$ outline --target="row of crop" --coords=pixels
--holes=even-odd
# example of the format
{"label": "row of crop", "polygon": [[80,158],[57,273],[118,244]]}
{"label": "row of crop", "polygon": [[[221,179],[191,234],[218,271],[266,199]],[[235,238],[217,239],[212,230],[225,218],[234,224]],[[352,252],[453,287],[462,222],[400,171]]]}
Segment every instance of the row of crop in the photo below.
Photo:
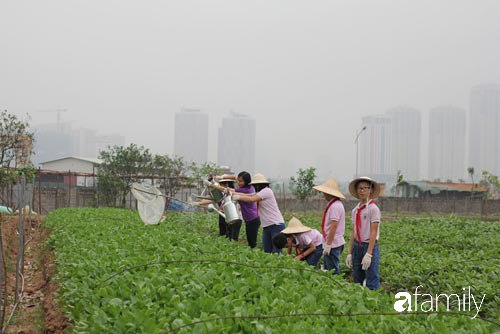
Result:
{"label": "row of crop", "polygon": [[[383,287],[392,291],[414,291],[417,286],[422,285],[420,290],[433,294],[462,294],[464,289],[470,287],[476,295],[486,295],[480,314],[485,317],[500,322],[500,223],[475,221],[463,217],[447,216],[436,217],[403,218],[395,221],[383,222],[380,226],[380,237],[379,244],[381,255],[380,273]],[[300,218],[309,226],[320,229],[321,219],[318,214],[308,214]],[[352,229],[350,222],[347,222],[345,238],[347,242]],[[341,265],[342,267],[348,250],[344,249]],[[342,271],[349,275],[349,270],[343,265]],[[452,305],[455,309],[459,306],[453,301]]]}
{"label": "row of crop", "polygon": [[[436,216],[404,217],[384,222],[380,225],[381,275],[382,284],[385,289],[395,292],[402,291],[413,291],[421,284],[420,290],[432,294],[462,294],[464,287],[468,292],[468,286],[475,295],[486,295],[479,314],[484,317],[500,322],[500,237],[500,222],[487,222],[451,215],[449,216]],[[321,212],[297,212],[292,215],[298,216],[306,225],[321,230]],[[344,266],[347,249],[345,247],[341,261],[341,272],[346,276],[350,276],[350,270]],[[345,240],[348,242],[352,228],[349,215],[346,222]],[[458,300],[452,299],[451,308],[458,309]],[[293,213],[286,213],[285,218],[289,220]],[[211,233],[216,233],[216,227],[212,226]],[[240,237],[244,237],[243,230]]]}
{"label": "row of crop", "polygon": [[[205,215],[195,214],[170,216],[166,222],[156,226],[143,226],[135,212],[113,209],[66,209],[53,212],[46,219],[52,231],[50,245],[55,249],[61,300],[68,315],[74,322],[74,333],[166,333],[170,332],[191,333],[231,332],[252,333],[269,333],[311,331],[326,331],[330,328],[347,333],[367,332],[372,333],[400,332],[405,333],[425,333],[433,331],[460,333],[490,333],[493,325],[464,317],[448,317],[432,315],[335,317],[317,316],[286,318],[258,319],[261,315],[326,314],[348,314],[393,312],[394,296],[383,291],[370,291],[343,279],[312,270],[303,263],[298,263],[287,257],[267,254],[226,240],[209,232],[216,220]],[[252,320],[238,318],[204,322],[193,326],[181,327],[200,320],[229,316],[257,317]]]}

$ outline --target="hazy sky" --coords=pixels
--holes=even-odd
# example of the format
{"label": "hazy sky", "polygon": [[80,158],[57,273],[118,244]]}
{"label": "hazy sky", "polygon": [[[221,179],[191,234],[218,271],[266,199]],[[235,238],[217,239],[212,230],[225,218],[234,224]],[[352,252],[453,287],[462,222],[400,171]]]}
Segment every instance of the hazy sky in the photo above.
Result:
{"label": "hazy sky", "polygon": [[[385,112],[388,108],[402,104],[412,106],[424,112],[424,123],[429,109],[439,105],[454,105],[468,109],[470,88],[478,83],[500,83],[500,0],[436,0],[296,1],[178,0],[174,1],[38,0],[1,0],[0,8],[0,108],[19,114],[32,113],[33,122],[41,122],[43,116],[54,122],[57,116],[34,111],[55,108],[68,108],[63,120],[71,120],[75,126],[93,127],[103,132],[117,132],[126,136],[127,141],[144,145],[159,153],[172,153],[174,113],[182,107],[199,108],[211,114],[209,158],[216,160],[216,130],[224,116],[231,110],[252,115],[257,120],[257,169],[269,176],[288,175],[298,168],[320,164],[320,171],[344,180],[353,176],[355,167],[355,148],[353,140],[362,116]],[[426,173],[427,160],[424,147],[422,169]]]}

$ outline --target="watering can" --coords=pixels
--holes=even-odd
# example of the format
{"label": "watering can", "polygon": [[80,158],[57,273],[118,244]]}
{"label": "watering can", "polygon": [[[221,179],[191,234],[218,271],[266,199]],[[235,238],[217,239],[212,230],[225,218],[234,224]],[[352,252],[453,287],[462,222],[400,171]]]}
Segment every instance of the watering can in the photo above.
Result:
{"label": "watering can", "polygon": [[232,199],[232,195],[230,193],[225,195],[222,206],[223,212],[224,210],[225,219],[228,224],[232,224],[241,221],[238,212],[236,205],[233,201]]}
{"label": "watering can", "polygon": [[230,193],[225,194],[221,192],[224,197],[221,206],[222,211],[217,209],[213,204],[208,204],[207,208],[209,212],[216,212],[225,219],[228,224],[232,224],[241,221],[238,212],[236,205],[233,201]]}
{"label": "watering can", "polygon": [[[211,196],[211,197],[215,203],[220,203],[224,196],[224,194],[220,190],[208,187],[208,191]],[[214,184],[218,185],[217,183]]]}
{"label": "watering can", "polygon": [[193,196],[199,199],[209,199],[215,202],[216,203],[220,203],[222,200],[224,196],[223,192],[217,189],[210,187],[210,185],[219,185],[219,184],[213,181],[212,176],[202,182],[206,185],[201,195],[197,195]]}
{"label": "watering can", "polygon": [[[228,224],[232,224],[241,221],[235,202],[232,199],[232,194],[228,191],[224,192],[220,190],[211,187],[211,185],[218,185],[218,183],[214,182],[211,176],[209,178],[203,181],[206,187],[200,196],[196,196],[197,198],[202,199],[210,199],[215,203],[219,204],[220,209],[217,209],[214,204],[209,204],[207,208],[209,212],[216,212],[225,219]],[[208,193],[209,196],[204,195]]]}

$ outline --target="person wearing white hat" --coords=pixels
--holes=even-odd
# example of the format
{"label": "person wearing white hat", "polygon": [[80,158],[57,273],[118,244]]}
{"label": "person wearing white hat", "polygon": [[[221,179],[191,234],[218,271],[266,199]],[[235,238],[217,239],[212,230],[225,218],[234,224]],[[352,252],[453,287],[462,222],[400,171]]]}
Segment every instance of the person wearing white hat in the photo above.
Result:
{"label": "person wearing white hat", "polygon": [[349,268],[353,268],[353,272],[354,282],[362,284],[366,278],[366,287],[372,290],[380,288],[379,266],[380,256],[378,244],[379,234],[379,227],[381,220],[381,212],[374,200],[380,194],[380,185],[375,181],[368,177],[359,177],[350,182],[349,189],[351,194],[360,200],[359,204],[352,210],[352,222],[353,226],[349,244],[348,254],[346,260],[346,264]]}
{"label": "person wearing white hat", "polygon": [[255,187],[256,194],[245,194],[239,193],[232,196],[234,200],[245,202],[257,202],[257,206],[263,232],[262,241],[264,253],[277,253],[281,252],[273,244],[272,240],[274,236],[282,231],[285,227],[284,219],[278,207],[276,199],[272,190],[269,186],[270,182],[266,179],[264,175],[257,173],[254,177],[251,183]]}
{"label": "person wearing white hat", "polygon": [[333,274],[340,274],[339,265],[341,254],[344,248],[345,242],[344,236],[345,228],[345,210],[341,200],[345,199],[345,197],[340,191],[336,180],[332,178],[323,183],[312,188],[323,193],[325,199],[328,203],[324,211],[322,222],[322,234],[323,244],[324,268],[329,271],[334,269]]}
{"label": "person wearing white hat", "polygon": [[291,254],[292,247],[300,248],[302,252],[294,258],[297,260],[305,260],[310,265],[317,267],[323,253],[323,249],[322,242],[323,244],[322,236],[320,232],[307,226],[303,225],[301,221],[295,217],[292,217],[287,227],[280,233],[273,237],[273,242],[274,246],[280,249],[284,247],[288,247],[288,254]]}

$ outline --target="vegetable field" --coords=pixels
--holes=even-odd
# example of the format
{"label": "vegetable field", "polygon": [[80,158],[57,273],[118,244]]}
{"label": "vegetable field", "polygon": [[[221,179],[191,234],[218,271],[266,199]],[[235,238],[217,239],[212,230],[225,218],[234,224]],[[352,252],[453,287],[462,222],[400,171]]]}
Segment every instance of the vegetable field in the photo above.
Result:
{"label": "vegetable field", "polygon": [[[381,255],[380,273],[383,287],[392,291],[413,291],[417,286],[422,285],[421,291],[433,294],[440,293],[449,294],[453,293],[462,294],[462,289],[470,286],[477,294],[486,295],[480,314],[489,319],[500,322],[500,222],[492,222],[470,221],[465,218],[451,216],[445,217],[436,217],[402,218],[394,221],[386,222],[382,219],[379,244]],[[321,229],[321,217],[317,215],[307,215],[303,220],[309,226]],[[345,237],[347,243],[351,232],[351,224],[349,220],[346,224],[346,232]],[[343,255],[343,265],[347,252],[345,248]],[[452,304],[455,309],[459,307],[454,300]],[[343,270],[348,270],[344,265]]]}
{"label": "vegetable field", "polygon": [[[102,208],[98,209],[64,209],[51,212],[46,219],[52,235],[49,244],[55,251],[62,309],[74,324],[72,331],[76,333],[293,333],[304,331],[321,333],[336,331],[344,333],[491,333],[499,329],[492,323],[478,319],[471,320],[467,314],[456,316],[449,314],[394,314],[394,293],[382,290],[372,291],[351,283],[342,276],[335,277],[287,257],[268,254],[216,236],[217,216],[202,214],[171,215],[160,225],[144,226],[135,211]],[[498,224],[443,219],[435,222],[416,219],[381,225],[381,274],[386,290],[409,290],[422,283],[430,292],[449,293],[461,292],[461,288],[473,285],[478,294],[487,294],[482,316],[494,320],[499,318],[498,250],[500,245]],[[305,223],[317,227],[320,222],[314,215],[305,218]]]}

